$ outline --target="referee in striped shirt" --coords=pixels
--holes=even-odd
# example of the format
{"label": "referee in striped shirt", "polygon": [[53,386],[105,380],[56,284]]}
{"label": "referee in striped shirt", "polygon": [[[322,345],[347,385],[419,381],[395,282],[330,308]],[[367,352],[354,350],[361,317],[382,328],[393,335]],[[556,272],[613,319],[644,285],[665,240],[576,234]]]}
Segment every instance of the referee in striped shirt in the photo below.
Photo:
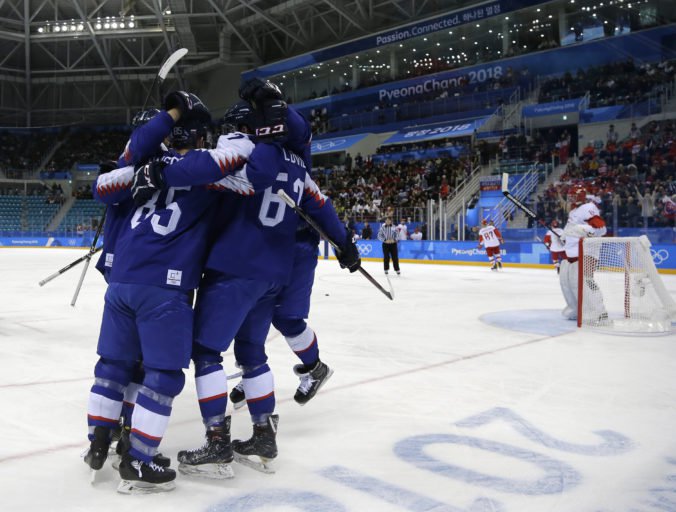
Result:
{"label": "referee in striped shirt", "polygon": [[380,228],[377,237],[382,243],[382,247],[384,259],[384,268],[385,274],[388,274],[389,269],[390,257],[392,260],[394,269],[399,276],[400,274],[399,261],[398,257],[397,236],[396,228],[392,224],[392,218],[388,217],[385,222]]}

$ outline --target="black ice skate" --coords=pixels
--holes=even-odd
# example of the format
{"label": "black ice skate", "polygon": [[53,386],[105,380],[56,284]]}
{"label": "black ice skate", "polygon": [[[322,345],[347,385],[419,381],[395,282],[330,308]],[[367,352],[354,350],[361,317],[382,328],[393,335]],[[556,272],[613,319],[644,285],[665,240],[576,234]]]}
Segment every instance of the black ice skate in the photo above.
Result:
{"label": "black ice skate", "polygon": [[499,261],[497,263],[499,269],[502,269],[502,263],[503,262]]}
{"label": "black ice skate", "polygon": [[[115,450],[117,457],[112,461],[111,465],[115,470],[119,470],[119,467],[122,456],[129,451],[131,445],[129,437],[130,433],[130,427],[123,427]],[[165,468],[171,467],[171,459],[158,452],[153,458],[154,463]]]}
{"label": "black ice skate", "polygon": [[207,430],[205,444],[200,448],[193,450],[183,450],[179,452],[177,458],[179,462],[178,470],[183,474],[215,479],[225,479],[234,478],[234,472],[230,464],[234,457],[230,439],[230,427],[231,417],[227,416],[223,427],[214,427]]}
{"label": "black ice skate", "polygon": [[497,264],[495,263],[491,266],[491,270],[493,271],[497,271]]}
{"label": "black ice skate", "polygon": [[95,484],[96,472],[102,468],[108,456],[108,453],[111,442],[111,429],[106,427],[96,426],[93,433],[94,438],[91,442],[88,450],[84,456],[84,462],[91,468],[90,483]]}
{"label": "black ice skate", "polygon": [[294,373],[302,380],[294,396],[294,400],[301,405],[305,405],[308,401],[312,399],[319,390],[333,374],[333,370],[321,361],[317,361],[313,368],[308,370],[302,365],[294,365]]}
{"label": "black ice skate", "polygon": [[243,387],[243,382],[242,380],[234,387],[230,393],[230,399],[235,409],[239,409],[245,405],[246,403],[245,399],[245,395]]}
{"label": "black ice skate", "polygon": [[123,494],[150,494],[170,491],[174,489],[175,485],[173,481],[176,477],[176,473],[173,469],[161,467],[153,462],[149,463],[136,459],[127,453],[123,455],[119,468],[119,472],[122,480],[118,486],[117,491]]}
{"label": "black ice skate", "polygon": [[232,444],[235,461],[252,469],[266,473],[274,473],[275,469],[272,463],[277,455],[276,435],[279,415],[271,415],[267,420],[265,424],[253,424],[253,436],[247,441],[234,440]]}

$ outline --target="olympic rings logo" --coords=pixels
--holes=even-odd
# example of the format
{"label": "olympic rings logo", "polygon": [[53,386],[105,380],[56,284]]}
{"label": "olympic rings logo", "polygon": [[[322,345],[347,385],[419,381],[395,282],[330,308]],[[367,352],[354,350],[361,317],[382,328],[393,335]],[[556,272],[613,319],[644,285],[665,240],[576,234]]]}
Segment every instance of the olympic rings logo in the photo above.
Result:
{"label": "olympic rings logo", "polygon": [[657,251],[651,249],[651,255],[655,264],[659,265],[665,262],[669,257],[669,253],[666,249],[661,249]]}
{"label": "olympic rings logo", "polygon": [[357,246],[359,252],[361,256],[367,256],[371,253],[373,248],[371,244],[358,244]]}

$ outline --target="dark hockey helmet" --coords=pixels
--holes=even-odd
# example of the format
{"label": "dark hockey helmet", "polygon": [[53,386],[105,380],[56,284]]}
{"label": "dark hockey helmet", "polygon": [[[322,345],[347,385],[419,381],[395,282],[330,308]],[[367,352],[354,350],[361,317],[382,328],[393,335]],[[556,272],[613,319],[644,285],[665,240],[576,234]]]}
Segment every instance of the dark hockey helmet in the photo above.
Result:
{"label": "dark hockey helmet", "polygon": [[175,149],[197,148],[199,139],[206,137],[209,124],[199,119],[188,119],[184,121],[180,119],[172,129],[170,137],[171,145]]}
{"label": "dark hockey helmet", "polygon": [[137,128],[145,124],[151,119],[161,112],[155,108],[150,108],[150,109],[139,111],[134,117],[132,121],[132,127]]}
{"label": "dark hockey helmet", "polygon": [[235,131],[245,131],[241,128],[246,126],[246,131],[250,133],[255,129],[256,123],[254,110],[250,103],[246,101],[240,101],[229,107],[227,110],[221,120],[221,126],[223,133],[231,133]]}

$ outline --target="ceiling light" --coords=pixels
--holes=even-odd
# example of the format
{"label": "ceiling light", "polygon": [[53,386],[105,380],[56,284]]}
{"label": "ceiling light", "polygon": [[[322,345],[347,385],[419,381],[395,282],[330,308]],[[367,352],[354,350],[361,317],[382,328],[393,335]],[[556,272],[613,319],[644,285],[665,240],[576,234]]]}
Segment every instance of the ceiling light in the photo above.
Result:
{"label": "ceiling light", "polygon": [[44,28],[43,27],[39,27],[38,30],[39,33],[43,33],[44,32]]}

